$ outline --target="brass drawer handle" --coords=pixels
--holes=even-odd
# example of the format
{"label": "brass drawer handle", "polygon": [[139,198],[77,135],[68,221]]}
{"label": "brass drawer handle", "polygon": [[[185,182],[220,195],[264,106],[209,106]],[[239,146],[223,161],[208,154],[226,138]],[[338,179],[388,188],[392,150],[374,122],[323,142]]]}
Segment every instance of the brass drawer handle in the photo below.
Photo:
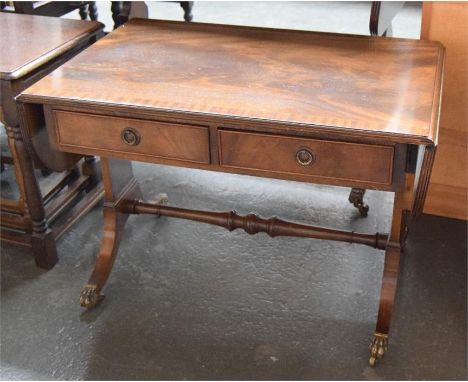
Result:
{"label": "brass drawer handle", "polygon": [[141,139],[141,137],[138,131],[132,128],[128,127],[127,127],[122,130],[121,137],[124,142],[125,143],[131,146],[135,146],[139,144]]}
{"label": "brass drawer handle", "polygon": [[311,150],[306,148],[301,148],[303,149],[299,149],[296,153],[296,159],[299,164],[303,166],[307,166],[312,164],[315,160],[315,156]]}

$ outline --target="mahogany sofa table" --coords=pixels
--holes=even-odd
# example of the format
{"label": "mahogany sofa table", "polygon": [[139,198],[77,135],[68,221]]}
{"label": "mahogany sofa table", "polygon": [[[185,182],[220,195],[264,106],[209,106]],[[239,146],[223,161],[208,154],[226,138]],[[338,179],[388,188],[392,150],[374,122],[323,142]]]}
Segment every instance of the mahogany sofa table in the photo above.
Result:
{"label": "mahogany sofa table", "polygon": [[[242,228],[249,234],[264,232],[273,237],[282,235],[342,241],[362,244],[385,250],[385,262],[377,326],[370,348],[372,366],[386,351],[400,258],[407,231],[407,219],[421,214],[436,148],[444,48],[435,42],[244,27],[133,19],[18,96],[23,122],[31,118],[41,105],[51,140],[64,152],[101,156],[105,192],[103,241],[93,273],[82,291],[80,301],[84,307],[93,307],[100,301],[102,289],[110,273],[128,215],[144,213],[189,219],[232,229]],[[276,218],[264,219],[252,214],[240,216],[234,211],[225,213],[193,210],[169,206],[164,203],[143,201],[131,168],[131,160],[307,182],[390,191],[396,193],[390,234],[359,233],[288,222]]]}
{"label": "mahogany sofa table", "polygon": [[[103,33],[104,24],[94,21],[70,20],[57,18],[0,12],[0,120],[5,126],[11,156],[2,156],[2,171],[4,163],[13,164],[19,192],[19,199],[1,198],[0,203],[0,241],[30,248],[38,266],[48,269],[54,266],[57,261],[56,240],[80,217],[103,198],[103,189],[92,158],[83,161],[81,168],[76,163],[82,159],[81,155],[63,153],[52,147],[49,143],[45,124],[41,118],[37,118],[20,131],[17,106],[14,98],[22,91],[95,42]],[[41,190],[34,173],[35,168],[48,172],[60,172],[62,177],[48,190]]]}

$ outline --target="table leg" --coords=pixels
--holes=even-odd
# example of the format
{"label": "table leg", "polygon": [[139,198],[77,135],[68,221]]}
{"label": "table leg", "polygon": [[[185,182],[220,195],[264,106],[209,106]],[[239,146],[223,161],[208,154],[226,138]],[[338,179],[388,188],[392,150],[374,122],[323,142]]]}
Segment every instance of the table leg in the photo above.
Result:
{"label": "table leg", "polygon": [[96,3],[95,1],[91,1],[88,5],[88,11],[90,18],[92,21],[96,21],[98,18],[98,13]]}
{"label": "table leg", "polygon": [[388,337],[396,292],[400,263],[400,258],[403,250],[404,242],[407,232],[407,220],[412,192],[412,188],[411,175],[407,175],[405,187],[402,191],[395,193],[395,198],[393,210],[393,217],[391,230],[386,249],[379,308],[376,328],[373,339],[369,345],[370,355],[369,364],[373,367],[379,358],[382,358],[387,350],[388,342]]}
{"label": "table leg", "polygon": [[87,19],[88,11],[88,5],[87,3],[83,3],[79,8],[79,13],[81,20],[85,20]]}
{"label": "table leg", "polygon": [[24,194],[26,201],[26,207],[31,219],[32,226],[31,245],[33,254],[37,265],[42,268],[50,269],[56,264],[58,260],[55,241],[53,234],[47,223],[45,213],[42,195],[34,173],[34,168],[32,159],[28,151],[19,126],[11,128],[14,139],[14,152],[17,157],[17,163],[15,163],[15,170],[19,176],[18,183],[20,188]]}
{"label": "table leg", "polygon": [[119,204],[124,200],[128,198],[140,198],[140,191],[132,172],[131,162],[122,160],[113,160],[102,158],[101,160],[103,181],[105,193],[104,200],[104,226],[103,235],[100,252],[97,258],[94,269],[87,283],[82,290],[80,298],[80,303],[83,307],[90,308],[98,304],[103,297],[101,291],[107,280],[112,269],[124,231],[125,224],[128,217],[128,213],[123,213],[119,211]]}
{"label": "table leg", "polygon": [[189,22],[193,20],[193,15],[192,11],[193,7],[193,1],[181,1],[180,4],[184,12],[184,20],[187,22]]}
{"label": "table leg", "polygon": [[16,182],[18,187],[19,195],[19,203],[18,203],[21,213],[24,217],[26,215],[25,198],[25,187],[23,175],[23,171],[22,166],[19,165],[18,155],[15,144],[14,133],[13,129],[11,127],[5,126],[5,129],[7,133],[7,137],[9,149],[12,157],[14,168]]}

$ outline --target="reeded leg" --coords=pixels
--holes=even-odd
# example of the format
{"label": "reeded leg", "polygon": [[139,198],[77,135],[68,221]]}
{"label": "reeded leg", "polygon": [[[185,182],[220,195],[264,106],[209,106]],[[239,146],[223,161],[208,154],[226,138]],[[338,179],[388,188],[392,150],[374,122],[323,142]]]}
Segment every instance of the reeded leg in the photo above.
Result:
{"label": "reeded leg", "polygon": [[365,189],[356,188],[352,188],[352,189],[349,196],[349,202],[353,204],[359,211],[362,217],[366,217],[368,213],[369,209],[369,206],[365,204],[363,199],[365,194]]}

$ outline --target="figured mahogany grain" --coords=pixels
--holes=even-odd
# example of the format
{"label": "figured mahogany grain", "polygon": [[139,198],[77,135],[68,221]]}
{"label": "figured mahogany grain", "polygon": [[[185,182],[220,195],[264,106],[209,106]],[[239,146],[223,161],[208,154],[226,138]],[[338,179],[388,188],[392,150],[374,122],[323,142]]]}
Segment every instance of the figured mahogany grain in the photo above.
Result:
{"label": "figured mahogany grain", "polygon": [[[162,158],[208,164],[210,160],[209,149],[209,135],[207,126],[183,125],[141,120],[93,115],[60,111],[54,111],[56,124],[58,143],[62,149],[76,149],[78,141],[80,147],[91,149],[104,155],[107,154],[113,156],[124,153],[130,153],[136,156],[140,155],[143,160],[151,158]],[[139,136],[139,142],[135,145],[128,145],[122,138],[122,130],[129,128]]]}
{"label": "figured mahogany grain", "polygon": [[437,42],[383,38],[219,25],[133,19],[24,92],[20,99],[26,102],[43,102],[61,104],[68,102],[86,107],[125,105],[144,109],[177,111],[212,117],[232,117],[236,119],[277,121],[310,127],[368,133],[394,139],[400,143],[432,144],[435,139],[437,124],[433,111],[438,106],[444,48]]}
{"label": "figured mahogany grain", "polygon": [[[296,174],[319,177],[326,179],[338,179],[390,185],[392,181],[392,172],[394,152],[394,148],[390,146],[371,145],[324,140],[319,140],[231,131],[219,131],[220,149],[220,165],[229,167],[287,174]],[[308,150],[313,156],[312,164],[304,165],[300,164],[296,156],[299,150]]]}
{"label": "figured mahogany grain", "polygon": [[72,20],[53,17],[6,13],[0,12],[0,79],[16,79],[37,68],[89,38],[92,34],[100,31],[104,25],[95,21]]}

